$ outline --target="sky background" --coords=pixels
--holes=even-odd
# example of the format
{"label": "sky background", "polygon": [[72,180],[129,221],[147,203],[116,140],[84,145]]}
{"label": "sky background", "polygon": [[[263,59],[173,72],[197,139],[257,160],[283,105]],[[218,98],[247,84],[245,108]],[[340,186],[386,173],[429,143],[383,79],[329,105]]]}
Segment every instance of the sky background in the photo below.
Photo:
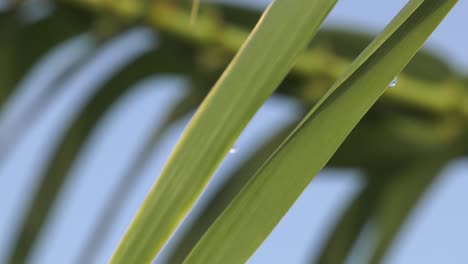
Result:
{"label": "sky background", "polygon": [[[173,103],[184,94],[187,84],[184,79],[168,76],[163,78],[151,78],[138,84],[138,88],[117,105],[93,135],[78,163],[73,169],[72,176],[65,186],[47,228],[43,233],[30,263],[72,263],[105,201],[131,157],[141,146],[155,120],[160,120],[168,111]],[[81,104],[104,79],[138,54],[146,50],[156,41],[146,29],[139,29],[123,35],[113,44],[103,47],[101,54],[92,60],[86,70],[78,72],[64,86],[56,101],[27,135],[0,171],[0,263],[6,252],[15,227],[21,217],[21,211],[29,201],[31,194],[38,179],[33,177],[47,158],[47,152],[70,118],[79,108]],[[453,162],[445,169],[441,177],[412,216],[386,259],[386,263],[465,263],[468,259],[468,229],[464,228],[468,220],[468,211],[463,209],[462,201],[467,200],[468,172],[468,159]],[[315,254],[320,240],[327,232],[339,212],[360,187],[359,172],[352,170],[326,170],[309,186],[267,240],[250,260],[251,264],[303,263],[307,256]],[[237,152],[228,156],[210,185],[218,185],[227,171],[249,157],[253,148],[263,141],[265,132],[280,128],[279,120],[286,122],[293,119],[296,106],[292,100],[276,96],[267,102],[237,142]],[[325,26],[336,26],[377,33],[384,27],[407,1],[361,0],[341,0],[326,21]],[[158,174],[189,118],[173,127],[155,154],[151,163],[112,228],[112,233],[96,263],[106,263],[127,226]],[[468,74],[468,35],[463,33],[463,25],[468,25],[468,1],[460,1],[430,39],[426,47],[444,57],[461,72]],[[1,117],[14,121],[15,114],[21,110],[39,89],[46,87],[57,70],[72,62],[89,48],[90,42],[85,35],[68,42],[38,65],[46,67],[47,72],[35,71],[21,85],[22,91],[9,107],[11,115]],[[269,1],[240,1],[259,8],[264,8]],[[163,263],[164,255],[156,260]],[[210,196],[208,191],[202,199]]]}

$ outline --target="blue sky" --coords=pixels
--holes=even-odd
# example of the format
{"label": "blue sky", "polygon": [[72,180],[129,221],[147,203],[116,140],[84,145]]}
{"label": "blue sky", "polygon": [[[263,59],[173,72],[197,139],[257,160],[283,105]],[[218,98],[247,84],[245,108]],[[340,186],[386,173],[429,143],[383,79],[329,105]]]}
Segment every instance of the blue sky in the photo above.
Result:
{"label": "blue sky", "polygon": [[[96,132],[72,172],[72,178],[66,184],[48,227],[41,237],[41,246],[35,250],[31,263],[72,263],[106,198],[129,161],[129,157],[139,148],[154,120],[163,117],[175,100],[183,95],[186,84],[183,79],[166,77],[149,79],[139,84],[139,88],[117,105]],[[38,179],[32,177],[47,157],[44,152],[60,131],[57,126],[66,122],[99,82],[114,71],[113,67],[117,67],[148,47],[154,40],[143,30],[138,30],[120,38],[118,42],[103,49],[103,54],[93,60],[90,69],[76,74],[64,88],[57,101],[34,127],[0,170],[0,261],[5,255],[10,237],[20,216],[20,209],[25,206]],[[468,229],[462,227],[468,220],[468,211],[460,210],[462,201],[468,199],[465,189],[468,184],[468,160],[459,160],[447,167],[439,181],[426,197],[411,219],[387,258],[386,263],[464,263],[468,258],[468,253],[465,248],[468,243]],[[302,263],[306,254],[314,254],[321,237],[327,230],[337,213],[360,187],[358,174],[352,170],[340,171],[334,170],[323,172],[306,190],[288,214],[249,262],[253,264]],[[326,21],[326,26],[342,26],[378,33],[407,1],[364,0],[341,0]],[[186,123],[181,122],[168,134],[155,155],[151,164],[141,179],[131,198],[127,201],[97,262],[105,263],[114,249],[120,237],[157,176]],[[293,117],[295,104],[286,98],[273,98],[259,112],[255,118],[255,126],[250,125],[237,143],[238,152],[228,156],[211,184],[218,184],[224,173],[249,156],[252,147],[261,142],[263,131],[278,128],[277,119],[286,120]],[[448,60],[462,72],[468,75],[468,35],[460,33],[460,24],[468,25],[468,1],[461,1],[433,35],[426,46]],[[20,109],[35,90],[46,86],[54,71],[49,69],[49,74],[36,73],[29,76],[22,86],[24,92],[18,95],[16,102],[9,107],[14,111]],[[70,50],[76,53],[84,52],[89,44],[85,35],[66,46],[45,64],[49,67],[70,63]],[[268,1],[244,1],[262,8]]]}

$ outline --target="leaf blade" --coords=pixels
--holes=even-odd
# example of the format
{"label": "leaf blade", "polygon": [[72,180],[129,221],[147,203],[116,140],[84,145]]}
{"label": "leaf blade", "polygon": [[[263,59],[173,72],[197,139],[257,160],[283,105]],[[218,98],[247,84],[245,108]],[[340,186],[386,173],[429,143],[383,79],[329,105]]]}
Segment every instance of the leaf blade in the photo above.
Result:
{"label": "leaf blade", "polygon": [[332,0],[320,1],[299,0],[295,1],[277,0],[269,8],[243,47],[208,96],[191,122],[160,176],[111,259],[111,263],[147,263],[151,262],[194,203],[218,165],[246,124],[291,68],[299,52],[305,49],[307,44],[336,1]]}
{"label": "leaf blade", "polygon": [[[205,235],[190,254],[184,263],[202,263],[211,262],[236,263],[245,262],[264,240],[292,205],[312,179],[327,162],[352,129],[385,90],[392,79],[403,68],[457,1],[412,0],[390,24],[380,37],[371,44],[336,84],[303,121],[223,213]],[[309,156],[314,156],[315,160],[311,163]],[[282,194],[274,196],[270,194]]]}

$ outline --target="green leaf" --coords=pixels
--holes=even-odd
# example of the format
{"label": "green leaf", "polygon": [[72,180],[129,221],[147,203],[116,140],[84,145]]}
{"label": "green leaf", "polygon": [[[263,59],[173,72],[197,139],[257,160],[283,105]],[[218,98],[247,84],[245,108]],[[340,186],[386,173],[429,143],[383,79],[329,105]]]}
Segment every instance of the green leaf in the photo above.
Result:
{"label": "green leaf", "polygon": [[244,263],[265,239],[293,204],[305,188],[326,163],[358,122],[387,88],[390,82],[404,67],[455,4],[456,0],[441,1],[437,0],[411,0],[387,27],[357,59],[282,145],[216,221],[186,259],[185,263]]}
{"label": "green leaf", "polygon": [[271,94],[292,67],[299,53],[303,51],[334,4],[334,0],[323,1],[297,0],[276,0],[268,9],[246,42],[199,109],[170,158],[157,182],[143,204],[112,258],[111,263],[150,263],[188,212],[239,134],[261,105]]}

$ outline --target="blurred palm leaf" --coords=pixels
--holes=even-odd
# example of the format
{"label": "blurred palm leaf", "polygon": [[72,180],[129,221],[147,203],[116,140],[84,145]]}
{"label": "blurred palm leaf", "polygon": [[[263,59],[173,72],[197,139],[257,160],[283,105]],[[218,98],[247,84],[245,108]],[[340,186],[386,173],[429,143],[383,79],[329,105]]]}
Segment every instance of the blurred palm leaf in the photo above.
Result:
{"label": "blurred palm leaf", "polygon": [[[90,25],[92,19],[87,13],[68,6],[59,6],[56,11],[51,15],[37,21],[33,21],[32,24],[19,18],[12,10],[1,14],[2,19],[0,29],[1,33],[1,50],[2,66],[8,68],[2,68],[1,75],[1,84],[0,105],[4,104],[8,97],[14,90],[19,82],[32,66],[42,56],[49,50],[63,41],[85,31]],[[29,44],[34,42],[34,46]]]}
{"label": "blurred palm leaf", "polygon": [[108,111],[112,105],[130,89],[131,89],[136,82],[152,74],[171,73],[185,73],[190,72],[190,68],[184,65],[167,63],[167,57],[172,59],[178,56],[182,56],[186,59],[188,54],[179,53],[177,48],[171,45],[166,45],[162,44],[159,48],[149,53],[143,55],[105,84],[89,101],[70,127],[61,141],[48,167],[45,171],[39,188],[33,200],[34,202],[29,210],[24,224],[16,243],[15,249],[10,261],[12,263],[22,263],[28,255],[27,253],[34,242],[60,189],[63,184],[68,173],[80,150],[99,121]]}

